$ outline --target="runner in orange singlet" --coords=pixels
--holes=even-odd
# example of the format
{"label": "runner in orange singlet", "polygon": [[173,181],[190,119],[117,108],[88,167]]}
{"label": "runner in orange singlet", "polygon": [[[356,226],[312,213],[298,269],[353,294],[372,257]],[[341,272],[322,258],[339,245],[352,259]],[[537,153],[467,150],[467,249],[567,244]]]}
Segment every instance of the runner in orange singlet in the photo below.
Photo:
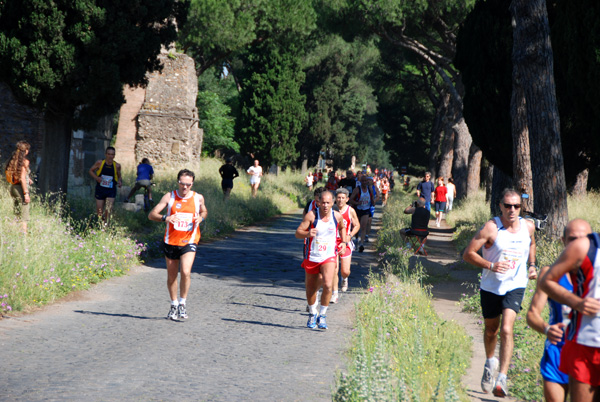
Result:
{"label": "runner in orange singlet", "polygon": [[[192,171],[184,169],[178,172],[179,189],[164,195],[148,216],[151,221],[162,221],[167,223],[164,239],[164,247],[168,276],[167,285],[171,301],[171,307],[166,319],[172,320],[187,319],[186,300],[190,285],[191,270],[195,258],[196,250],[201,235],[199,225],[207,217],[207,210],[202,195],[191,190],[195,176]],[[179,301],[177,297],[177,282],[179,271],[181,271],[180,292]],[[166,208],[166,216],[160,213]]]}
{"label": "runner in orange singlet", "polygon": [[388,197],[388,194],[390,189],[390,185],[388,180],[386,176],[381,179],[381,186],[382,202],[382,206],[386,206]]}

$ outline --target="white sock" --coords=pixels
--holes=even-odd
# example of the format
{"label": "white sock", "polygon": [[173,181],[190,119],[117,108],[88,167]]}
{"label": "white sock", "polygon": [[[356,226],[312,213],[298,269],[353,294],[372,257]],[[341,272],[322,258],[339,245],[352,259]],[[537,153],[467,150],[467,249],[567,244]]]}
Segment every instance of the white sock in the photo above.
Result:
{"label": "white sock", "polygon": [[309,313],[312,315],[316,315],[317,313],[317,308],[318,302],[313,305],[309,305]]}
{"label": "white sock", "polygon": [[333,295],[336,296],[334,295],[338,295],[338,290],[334,290],[336,291],[333,291]]}
{"label": "white sock", "polygon": [[185,305],[186,303],[186,298],[180,298],[179,300],[179,304],[181,305]]}
{"label": "white sock", "polygon": [[171,303],[171,305],[177,307],[179,304],[177,300],[172,300]]}
{"label": "white sock", "polygon": [[503,373],[499,373],[498,376],[498,381],[505,379],[504,380],[508,379],[507,378],[507,375]]}
{"label": "white sock", "polygon": [[488,367],[492,367],[492,366],[495,360],[496,361],[497,361],[496,357],[494,357],[486,359],[486,364]]}
{"label": "white sock", "polygon": [[325,316],[328,308],[328,306],[321,306],[320,309],[320,311],[319,315],[321,316]]}

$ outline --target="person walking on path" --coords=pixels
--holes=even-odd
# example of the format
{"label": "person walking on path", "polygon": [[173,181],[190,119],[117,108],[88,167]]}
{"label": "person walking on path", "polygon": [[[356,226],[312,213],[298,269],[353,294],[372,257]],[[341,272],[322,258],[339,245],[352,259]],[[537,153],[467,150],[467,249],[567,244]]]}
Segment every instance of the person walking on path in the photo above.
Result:
{"label": "person walking on path", "polygon": [[121,165],[114,161],[116,152],[114,147],[107,147],[105,153],[105,159],[96,161],[93,166],[89,169],[89,174],[96,182],[95,194],[96,204],[96,211],[99,218],[101,218],[104,224],[108,224],[115,200],[117,192],[117,187],[122,187]]}
{"label": "person walking on path", "polygon": [[255,198],[257,194],[258,189],[260,185],[261,178],[263,175],[263,169],[259,164],[259,160],[254,160],[254,165],[247,169],[247,175],[250,175],[250,183],[252,191],[252,197]]}
{"label": "person walking on path", "polygon": [[132,189],[127,197],[124,201],[127,203],[132,196],[141,188],[144,187],[148,189],[148,198],[151,203],[152,201],[152,185],[151,181],[154,175],[154,171],[152,167],[148,158],[143,158],[141,162],[137,167],[137,176],[135,185]]}
{"label": "person walking on path", "polygon": [[435,203],[436,223],[436,227],[440,227],[443,218],[443,214],[446,208],[447,196],[447,189],[444,185],[444,177],[437,177],[438,186],[434,189]]}
{"label": "person walking on path", "polygon": [[[302,266],[305,270],[305,277],[306,295],[309,308],[309,317],[306,327],[311,328],[328,329],[326,319],[328,306],[332,295],[333,281],[338,250],[337,241],[337,233],[341,237],[342,241],[339,246],[340,255],[345,253],[348,240],[343,218],[339,212],[333,210],[333,195],[328,190],[321,194],[318,210],[310,211],[304,216],[303,220],[296,230],[295,237],[299,239],[309,239],[309,243],[305,248],[304,260]],[[321,295],[321,310],[317,313],[317,293],[319,286],[319,274],[321,274],[323,291]]]}
{"label": "person walking on path", "polygon": [[[533,223],[519,216],[521,197],[514,189],[505,189],[502,194],[500,205],[501,215],[490,220],[478,231],[465,250],[463,258],[468,263],[483,268],[480,285],[481,306],[484,319],[484,345],[487,358],[481,383],[482,390],[487,393],[493,390],[494,396],[503,397],[508,395],[507,380],[507,373],[514,347],[513,328],[516,317],[520,309],[528,279],[537,279],[537,268],[535,264],[535,253],[536,249],[534,235],[535,228]],[[500,329],[500,361],[494,356],[497,342]],[[494,377],[497,370],[498,375],[494,384]],[[482,257],[477,253],[482,248]]]}
{"label": "person walking on path", "polygon": [[[567,327],[565,344],[562,349],[559,369],[569,375],[569,390],[571,394],[571,402],[585,402],[598,401],[600,397],[600,264],[599,256],[600,237],[597,232],[571,241],[564,251],[541,279],[540,288],[547,293],[548,297],[572,308],[570,315],[570,322]],[[572,281],[574,290],[570,291],[561,286],[560,279],[569,272]]]}
{"label": "person walking on path", "polygon": [[[568,375],[559,370],[560,358],[565,339],[564,330],[571,308],[552,299],[541,289],[539,283],[527,314],[527,323],[534,330],[546,336],[543,355],[540,365],[540,369],[543,379],[544,399],[549,402],[565,402],[568,391]],[[565,248],[572,241],[592,233],[591,225],[583,219],[574,219],[566,225],[562,239]],[[564,274],[557,283],[572,293],[573,286],[569,276]],[[542,312],[547,300],[549,304],[549,318],[548,322],[543,321]],[[548,272],[549,267],[545,266],[540,271],[540,278]]]}
{"label": "person walking on path", "polygon": [[454,181],[452,177],[449,177],[446,185],[447,191],[446,197],[447,199],[446,210],[447,212],[451,211],[453,206],[453,202],[456,197],[456,186],[454,185]]}
{"label": "person walking on path", "polygon": [[[341,271],[342,280],[342,284],[341,288],[342,292],[346,292],[348,288],[348,280],[351,270],[351,265],[352,253],[354,249],[352,238],[357,234],[360,229],[360,224],[355,210],[347,204],[349,197],[349,191],[345,188],[339,188],[336,192],[336,204],[341,215],[344,221],[344,225],[346,229],[347,237],[346,251],[339,256],[339,262],[336,266],[333,285],[332,303],[337,303],[339,295],[338,291],[339,279],[338,271]],[[341,237],[337,241],[342,242]]]}
{"label": "person walking on path", "polygon": [[431,172],[425,172],[425,176],[424,180],[420,182],[417,186],[417,197],[423,196],[427,202],[425,206],[428,211],[432,210],[431,209],[431,202],[433,194],[435,189],[433,183],[430,181],[431,177]]}
{"label": "person walking on path", "polygon": [[233,179],[239,177],[239,173],[237,169],[233,166],[233,162],[232,158],[227,158],[226,163],[219,168],[219,173],[222,179],[221,185],[225,201],[229,198],[231,191],[233,187]]}
{"label": "person walking on path", "polygon": [[[199,224],[206,219],[207,211],[203,196],[191,190],[195,177],[192,171],[185,169],[179,171],[177,178],[178,182],[178,189],[164,195],[148,216],[151,221],[166,222],[166,228],[164,238],[164,251],[168,275],[167,284],[171,305],[167,318],[173,320],[187,319],[186,301],[190,286],[191,270],[195,258],[197,246],[201,236]],[[180,298],[177,300],[177,281],[179,272],[181,273],[180,286]],[[168,212],[164,215],[160,214],[166,207]]]}
{"label": "person walking on path", "polygon": [[21,229],[23,233],[27,233],[27,225],[29,220],[30,212],[29,213],[31,199],[30,197],[29,186],[33,183],[29,176],[29,169],[30,163],[27,157],[30,150],[30,144],[25,141],[19,141],[16,145],[16,149],[13,153],[6,166],[5,170],[6,178],[10,186],[10,194],[14,201],[14,212],[16,216],[21,222]]}

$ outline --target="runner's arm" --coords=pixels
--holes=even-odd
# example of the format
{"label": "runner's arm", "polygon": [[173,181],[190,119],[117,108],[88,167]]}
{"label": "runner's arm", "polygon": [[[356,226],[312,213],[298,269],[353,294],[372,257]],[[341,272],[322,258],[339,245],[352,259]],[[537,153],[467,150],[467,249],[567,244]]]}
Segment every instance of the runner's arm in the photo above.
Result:
{"label": "runner's arm", "polygon": [[313,211],[309,211],[304,217],[302,222],[300,224],[295,233],[295,237],[299,239],[303,239],[316,236],[316,228],[309,228],[314,220],[315,215],[314,215]]}
{"label": "runner's arm", "polygon": [[[560,323],[551,325],[544,321],[541,314],[548,299],[547,295],[540,287],[538,282],[537,288],[526,316],[527,322],[531,328],[540,333],[545,335],[552,344],[557,344],[562,338],[564,324]],[[544,275],[548,270],[550,268],[547,266],[540,271],[540,277]]]}
{"label": "runner's arm", "polygon": [[525,220],[529,230],[530,234],[531,242],[529,251],[528,268],[529,269],[528,274],[529,279],[534,279],[538,278],[537,267],[535,266],[536,256],[535,230],[535,225],[530,220]]}
{"label": "runner's arm", "polygon": [[102,160],[99,160],[94,163],[94,164],[89,170],[88,172],[91,177],[97,182],[100,183],[101,181],[100,177],[97,175],[96,171],[98,170],[102,163]]}
{"label": "runner's arm", "polygon": [[198,216],[196,217],[195,218],[196,223],[200,223],[206,219],[207,215],[207,209],[205,203],[204,198],[201,194],[197,194],[199,195],[200,209]]}
{"label": "runner's arm", "polygon": [[350,216],[352,224],[352,228],[349,241],[360,231],[360,222],[358,218],[355,210],[351,207],[350,208]]}
{"label": "runner's arm", "polygon": [[[171,193],[166,193],[161,199],[157,205],[151,210],[148,216],[148,219],[152,221],[156,221],[158,222],[162,221],[163,216],[160,212],[167,206],[169,201],[171,197]],[[171,216],[168,216],[165,221],[170,221]]]}
{"label": "runner's arm", "polygon": [[116,167],[117,173],[118,178],[117,185],[119,188],[122,187],[121,167],[122,166],[118,163],[116,163]]}
{"label": "runner's arm", "polygon": [[496,267],[491,262],[486,260],[477,253],[485,244],[494,242],[497,231],[497,227],[494,221],[488,221],[476,234],[470,242],[465,250],[463,257],[464,261],[481,268],[496,271]]}

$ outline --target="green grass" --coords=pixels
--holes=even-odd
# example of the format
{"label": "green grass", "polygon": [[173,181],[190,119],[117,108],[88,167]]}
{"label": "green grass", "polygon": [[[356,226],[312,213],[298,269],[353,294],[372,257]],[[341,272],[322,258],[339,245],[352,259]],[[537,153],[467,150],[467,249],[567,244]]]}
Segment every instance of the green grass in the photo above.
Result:
{"label": "green grass", "polygon": [[411,215],[404,215],[403,210],[414,197],[397,190],[390,199],[383,218],[383,226],[378,235],[378,249],[382,275],[371,274],[369,281],[370,287],[368,292],[360,298],[356,308],[356,326],[349,355],[348,371],[338,376],[337,386],[333,396],[334,401],[395,400],[417,401],[426,400],[465,401],[469,400],[462,388],[460,380],[464,374],[470,358],[470,339],[462,328],[455,323],[443,320],[435,313],[426,281],[426,275],[420,264],[411,268],[409,262],[412,252],[404,247],[397,233],[398,229],[407,226]]}
{"label": "green grass", "polygon": [[[519,314],[515,323],[514,330],[515,347],[508,374],[509,384],[509,393],[518,399],[530,401],[543,401],[542,378],[539,371],[539,364],[543,352],[545,337],[533,330],[527,325],[525,317],[535,291],[536,281],[529,281],[522,305],[522,310]],[[463,201],[450,216],[460,230],[457,238],[460,243],[457,247],[460,251],[466,246],[474,234],[490,216],[489,211],[489,204],[484,202],[482,191],[473,199]],[[600,228],[600,214],[596,207],[600,201],[600,193],[593,191],[583,198],[568,197],[569,219],[580,218],[585,219],[592,225],[592,229],[596,231]],[[559,241],[549,239],[540,232],[536,232],[536,258],[539,266],[551,265],[559,256],[563,248]],[[472,295],[465,295],[461,301],[464,310],[469,311],[476,315],[483,330],[483,322],[477,289]],[[548,321],[548,310],[546,306],[542,314],[544,320]],[[485,210],[489,215],[485,217]]]}
{"label": "green grass", "polygon": [[[4,183],[0,188],[0,255],[0,314],[14,313],[52,302],[74,290],[85,289],[103,279],[125,274],[132,266],[140,263],[141,258],[161,257],[160,249],[165,229],[164,223],[150,222],[145,212],[130,213],[117,206],[112,223],[105,228],[98,224],[94,215],[95,203],[93,195],[81,200],[69,197],[67,204],[50,207],[43,204],[38,196],[33,194],[28,235],[22,236],[12,210],[12,200],[8,194],[7,187]],[[208,218],[201,228],[203,240],[222,237],[242,226],[251,224],[300,206],[310,197],[303,183],[301,174],[288,171],[278,175],[266,175],[263,179],[257,198],[252,198],[249,184],[245,171],[240,169],[241,178],[234,180],[234,188],[230,199],[224,203],[218,170],[223,161],[208,158],[188,167],[196,173],[196,179],[193,189],[204,195],[208,211]],[[176,188],[176,176],[179,169],[156,169],[153,198],[157,201],[166,193]],[[135,180],[134,171],[123,171],[124,184],[134,185]]]}

